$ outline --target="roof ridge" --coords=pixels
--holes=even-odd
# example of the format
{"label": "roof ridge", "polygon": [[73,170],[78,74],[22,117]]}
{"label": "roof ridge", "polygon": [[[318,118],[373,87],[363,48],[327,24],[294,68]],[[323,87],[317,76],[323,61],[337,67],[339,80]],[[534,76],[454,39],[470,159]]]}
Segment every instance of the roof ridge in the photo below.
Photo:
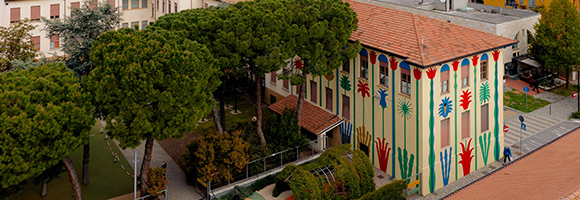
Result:
{"label": "roof ridge", "polygon": [[411,13],[413,17],[413,26],[415,30],[416,37],[419,48],[420,56],[419,54],[421,65],[424,65],[424,60],[423,58],[424,54],[423,47],[423,43],[421,41],[421,37],[420,39],[418,28],[416,14],[412,13]]}

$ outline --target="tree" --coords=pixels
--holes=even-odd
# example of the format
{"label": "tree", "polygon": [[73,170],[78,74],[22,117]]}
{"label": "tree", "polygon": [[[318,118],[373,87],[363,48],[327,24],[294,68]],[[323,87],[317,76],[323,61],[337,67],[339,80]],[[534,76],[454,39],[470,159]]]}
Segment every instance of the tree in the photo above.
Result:
{"label": "tree", "polygon": [[569,85],[568,81],[570,71],[575,69],[580,63],[580,39],[580,16],[574,5],[569,0],[556,0],[550,4],[548,9],[540,9],[541,17],[538,23],[534,27],[536,35],[531,37],[529,53],[547,68],[559,71],[565,71],[566,75],[566,89]]}
{"label": "tree", "polygon": [[357,27],[358,20],[354,11],[350,8],[349,4],[340,0],[291,0],[293,13],[291,21],[291,27],[284,32],[286,41],[290,48],[291,53],[298,56],[303,62],[304,67],[300,69],[294,66],[289,66],[289,70],[281,75],[281,79],[289,79],[292,85],[299,85],[299,95],[297,107],[297,118],[299,124],[304,96],[304,84],[308,75],[315,77],[330,74],[342,65],[347,60],[355,57],[357,52],[361,49],[361,44],[357,41],[352,44],[347,44],[352,33]]}
{"label": "tree", "polygon": [[0,116],[0,137],[2,142],[0,146],[0,179],[2,189],[20,183],[27,179],[38,176],[62,160],[68,172],[75,199],[81,199],[81,191],[74,167],[68,155],[80,146],[89,135],[90,130],[95,121],[89,113],[92,109],[90,105],[86,100],[86,95],[80,92],[80,84],[71,71],[62,64],[49,64],[44,66],[36,67],[29,70],[17,70],[12,72],[0,74],[0,109],[4,112]]}
{"label": "tree", "polygon": [[18,60],[27,60],[35,58],[37,54],[34,45],[31,40],[31,31],[37,28],[29,22],[31,21],[27,19],[25,20],[21,20],[15,23],[11,24],[7,27],[0,26],[0,71],[5,71],[10,70],[12,65],[9,61]]}
{"label": "tree", "polygon": [[140,188],[143,195],[147,192],[147,172],[149,168],[154,140],[162,140],[168,138],[179,138],[196,127],[199,120],[204,116],[209,113],[214,105],[211,94],[220,83],[219,78],[219,67],[215,65],[215,60],[205,46],[196,42],[177,36],[170,32],[159,30],[150,30],[136,31],[132,29],[122,29],[101,34],[95,41],[91,50],[90,59],[95,64],[95,68],[83,81],[83,87],[90,95],[96,106],[96,113],[106,118],[109,135],[119,141],[122,148],[138,146],[142,140],[146,140],[144,153],[140,176]]}
{"label": "tree", "polygon": [[168,181],[167,181],[165,176],[166,170],[166,169],[161,167],[157,167],[155,168],[151,168],[148,172],[148,182],[147,180],[148,189],[147,191],[149,195],[150,195],[156,199],[161,195],[160,192],[166,189],[166,185]]}
{"label": "tree", "polygon": [[[117,8],[114,8],[105,1],[90,0],[84,2],[81,8],[73,8],[70,16],[63,19],[51,19],[43,18],[42,20],[45,24],[45,29],[48,33],[48,36],[55,35],[59,35],[62,40],[61,50],[68,56],[60,58],[65,62],[67,67],[75,72],[79,79],[88,74],[94,67],[93,63],[89,60],[90,49],[94,40],[101,34],[117,27],[121,20],[121,14]],[[85,143],[83,151],[83,165],[82,184],[89,184],[89,151],[90,153],[89,139]]]}

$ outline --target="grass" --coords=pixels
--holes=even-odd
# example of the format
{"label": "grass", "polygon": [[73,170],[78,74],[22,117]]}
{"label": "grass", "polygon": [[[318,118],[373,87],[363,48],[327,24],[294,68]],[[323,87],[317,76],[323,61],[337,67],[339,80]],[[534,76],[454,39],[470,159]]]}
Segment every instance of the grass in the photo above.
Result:
{"label": "grass", "polygon": [[530,95],[527,96],[527,110],[526,107],[526,95],[523,93],[514,89],[513,90],[505,92],[504,95],[504,105],[509,107],[523,112],[528,113],[543,107],[549,104],[551,104],[550,103],[544,100],[538,99]]}
{"label": "grass", "polygon": [[[226,115],[226,130],[230,129],[234,125],[241,122],[246,122],[251,121],[252,117],[256,115],[255,102],[250,96],[247,94],[238,96],[238,110],[242,112],[235,115],[230,113],[233,109],[225,109]],[[211,111],[206,118],[207,122],[199,124],[195,131],[199,133],[204,133],[210,130],[215,130],[215,125],[213,121],[213,116]],[[263,102],[262,101],[262,116],[263,124],[274,115],[267,107],[268,105]],[[226,102],[230,105],[234,106],[234,101],[233,97],[230,97],[230,100]]]}
{"label": "grass", "polygon": [[[89,174],[90,182],[87,186],[79,183],[81,186],[82,198],[86,200],[97,200],[108,199],[133,192],[133,178],[127,174],[120,166],[119,163],[113,163],[114,159],[104,138],[104,134],[98,134],[101,125],[97,122],[97,125],[93,126],[90,134],[97,134],[92,136],[90,142],[90,161]],[[48,183],[48,192],[46,197],[40,197],[41,185],[34,185],[32,179],[27,180],[28,184],[21,193],[10,199],[34,199],[53,200],[72,199],[73,192],[71,188],[68,174],[65,171],[59,178],[55,179]],[[82,163],[83,145],[69,156],[74,164],[75,170],[80,183],[82,175]],[[132,175],[133,172],[123,155],[112,141],[110,141],[112,150],[117,153],[123,164]]]}
{"label": "grass", "polygon": [[561,96],[567,97],[572,95],[572,92],[578,92],[578,86],[574,85],[570,85],[568,89],[565,88],[565,86],[563,86],[552,91],[552,92]]}

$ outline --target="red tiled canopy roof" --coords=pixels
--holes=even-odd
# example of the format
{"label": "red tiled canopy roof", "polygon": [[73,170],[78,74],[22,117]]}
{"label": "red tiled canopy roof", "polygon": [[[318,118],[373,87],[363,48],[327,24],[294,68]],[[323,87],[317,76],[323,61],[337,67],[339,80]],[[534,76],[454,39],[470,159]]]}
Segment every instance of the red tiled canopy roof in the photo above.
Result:
{"label": "red tiled canopy roof", "polygon": [[[332,114],[321,108],[315,105],[313,105],[309,102],[305,100],[303,104],[302,110],[302,114],[300,120],[301,126],[311,133],[318,134],[327,128],[337,124],[341,119],[336,115]],[[280,115],[284,109],[289,108],[296,109],[298,97],[294,95],[289,95],[289,96],[267,107]]]}
{"label": "red tiled canopy roof", "polygon": [[[358,21],[358,29],[351,36],[350,40],[358,40],[364,45],[379,50],[394,54],[401,57],[406,58],[406,63],[412,63],[419,66],[427,67],[449,61],[479,53],[512,45],[518,42],[517,41],[485,32],[454,24],[411,13],[378,6],[349,0],[345,0],[357,14]],[[423,48],[421,48],[421,40],[423,40]]]}

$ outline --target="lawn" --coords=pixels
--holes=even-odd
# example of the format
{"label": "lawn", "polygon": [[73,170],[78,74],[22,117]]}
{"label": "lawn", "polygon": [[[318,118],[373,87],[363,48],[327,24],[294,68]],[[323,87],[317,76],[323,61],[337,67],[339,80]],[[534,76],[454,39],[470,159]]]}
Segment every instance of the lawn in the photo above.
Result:
{"label": "lawn", "polygon": [[578,86],[574,85],[570,85],[568,89],[565,88],[565,86],[560,87],[552,91],[552,92],[561,96],[562,96],[566,97],[571,96],[572,92],[578,92]]}
{"label": "lawn", "polygon": [[504,105],[517,110],[527,113],[531,112],[535,110],[543,107],[549,104],[549,102],[539,99],[532,97],[534,96],[528,95],[527,98],[527,111],[526,108],[526,95],[523,93],[514,89],[511,90],[504,93]]}
{"label": "lawn", "polygon": [[[91,137],[90,146],[90,165],[89,170],[90,184],[86,185],[80,184],[83,199],[88,200],[97,200],[108,199],[133,192],[133,178],[127,174],[121,167],[119,163],[114,163],[113,158],[103,134],[98,134],[101,125],[98,123],[91,129],[91,134],[95,134]],[[44,197],[40,197],[41,185],[34,185],[32,179],[27,180],[28,184],[22,192],[10,199],[34,199],[55,200],[72,199],[73,192],[71,188],[68,174],[65,172],[57,179],[55,179],[48,183],[48,194]],[[81,147],[69,155],[74,165],[80,183],[82,176],[82,161],[83,147]],[[111,148],[117,153],[121,160],[120,162],[126,167],[129,173],[133,173],[123,155],[111,140]]]}

